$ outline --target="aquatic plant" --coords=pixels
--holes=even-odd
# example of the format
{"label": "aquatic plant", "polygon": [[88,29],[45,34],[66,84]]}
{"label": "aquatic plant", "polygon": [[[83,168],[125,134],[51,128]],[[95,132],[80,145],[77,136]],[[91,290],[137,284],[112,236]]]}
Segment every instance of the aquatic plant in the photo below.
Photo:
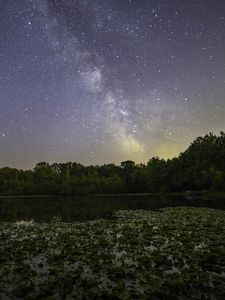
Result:
{"label": "aquatic plant", "polygon": [[71,223],[56,222],[50,223],[21,222],[11,223],[0,223],[0,279],[0,294],[3,299],[64,299],[184,299],[223,299],[225,292],[225,211],[203,208],[169,208],[156,211],[139,210],[135,211],[116,211],[114,219]]}

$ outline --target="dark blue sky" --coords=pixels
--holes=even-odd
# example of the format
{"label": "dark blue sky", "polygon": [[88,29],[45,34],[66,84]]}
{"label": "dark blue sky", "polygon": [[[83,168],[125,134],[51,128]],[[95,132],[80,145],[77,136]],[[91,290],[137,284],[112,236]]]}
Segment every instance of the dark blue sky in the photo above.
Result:
{"label": "dark blue sky", "polygon": [[176,156],[187,147],[195,137],[211,131],[215,133],[225,129],[225,2],[220,0],[192,0],[188,1],[144,0],[35,0],[2,0],[0,6],[0,157],[0,166],[14,166],[20,168],[31,168],[39,161],[57,162],[62,161],[76,161],[84,164],[117,163],[126,159],[131,159],[137,162],[145,162],[151,157],[157,155],[164,158]]}

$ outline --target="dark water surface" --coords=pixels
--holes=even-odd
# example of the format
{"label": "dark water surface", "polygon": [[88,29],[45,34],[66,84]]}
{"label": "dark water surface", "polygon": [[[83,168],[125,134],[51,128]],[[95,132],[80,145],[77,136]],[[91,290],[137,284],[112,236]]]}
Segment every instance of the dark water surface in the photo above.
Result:
{"label": "dark water surface", "polygon": [[216,198],[184,196],[140,195],[122,195],[118,196],[91,196],[67,198],[63,197],[0,197],[0,222],[9,222],[21,220],[27,221],[32,219],[37,222],[50,222],[59,217],[62,221],[69,222],[89,220],[103,218],[110,218],[115,210],[128,210],[145,209],[156,210],[160,208],[169,207],[184,206],[205,207],[216,208],[225,210],[225,198]]}

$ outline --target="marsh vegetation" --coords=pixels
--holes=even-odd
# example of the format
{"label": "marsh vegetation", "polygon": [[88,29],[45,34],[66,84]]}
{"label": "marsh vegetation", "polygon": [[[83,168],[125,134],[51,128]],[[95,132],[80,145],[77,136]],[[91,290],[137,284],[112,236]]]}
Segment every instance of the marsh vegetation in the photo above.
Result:
{"label": "marsh vegetation", "polygon": [[47,223],[24,222],[0,223],[1,243],[0,251],[1,263],[1,281],[0,292],[3,299],[189,299],[223,299],[225,290],[225,212],[220,210],[204,208],[177,208],[162,209],[155,211],[138,210],[134,211],[119,211],[115,213],[113,219],[70,223],[57,222]]}

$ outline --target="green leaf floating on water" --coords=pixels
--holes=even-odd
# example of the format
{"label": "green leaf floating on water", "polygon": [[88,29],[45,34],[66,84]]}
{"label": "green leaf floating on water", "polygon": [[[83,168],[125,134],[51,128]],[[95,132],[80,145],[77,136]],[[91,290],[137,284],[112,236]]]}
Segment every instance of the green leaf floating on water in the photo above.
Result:
{"label": "green leaf floating on water", "polygon": [[133,211],[119,211],[115,213],[115,218],[111,220],[104,220],[70,223],[56,222],[47,224],[30,222],[0,223],[0,299],[165,299],[224,299],[225,291],[225,212],[206,208],[167,208],[156,212],[143,210]]}

